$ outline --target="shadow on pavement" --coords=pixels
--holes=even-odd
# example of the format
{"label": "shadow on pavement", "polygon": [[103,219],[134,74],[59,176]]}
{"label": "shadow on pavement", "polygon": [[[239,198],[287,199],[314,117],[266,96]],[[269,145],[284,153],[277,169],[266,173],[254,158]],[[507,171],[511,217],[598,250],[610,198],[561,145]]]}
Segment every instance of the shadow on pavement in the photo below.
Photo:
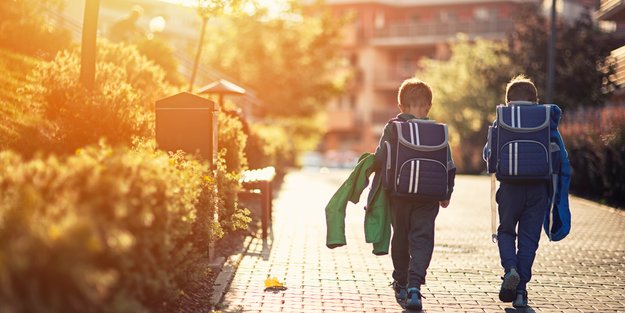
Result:
{"label": "shadow on pavement", "polygon": [[529,306],[526,308],[506,308],[505,311],[507,313],[535,313],[536,311],[532,308]]}

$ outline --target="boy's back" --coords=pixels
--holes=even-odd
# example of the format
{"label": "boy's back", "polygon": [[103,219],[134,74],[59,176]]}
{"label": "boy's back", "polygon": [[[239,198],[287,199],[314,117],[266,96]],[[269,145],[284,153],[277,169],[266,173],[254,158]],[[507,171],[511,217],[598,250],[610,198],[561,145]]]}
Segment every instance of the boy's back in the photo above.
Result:
{"label": "boy's back", "polygon": [[[424,82],[410,78],[403,83],[398,92],[398,105],[401,113],[386,125],[376,153],[376,159],[378,166],[378,175],[385,176],[386,186],[396,194],[390,197],[391,216],[393,231],[391,246],[391,253],[394,269],[392,276],[394,280],[393,286],[397,301],[408,309],[417,310],[422,309],[420,288],[425,282],[426,273],[431,259],[434,246],[434,224],[440,206],[447,207],[453,188],[455,171],[447,143],[446,128],[429,120],[427,116],[432,104],[432,93],[430,87]],[[435,176],[446,182],[445,191],[434,197],[406,197],[397,192],[398,184],[407,194],[417,194],[425,189],[417,180],[423,179],[423,169],[427,168],[425,159],[430,159],[441,158],[438,162],[444,163],[445,170],[437,171]],[[419,131],[419,126],[424,130],[431,127],[437,128],[442,127],[443,132],[442,136],[436,135],[436,130],[432,133]],[[401,160],[396,159],[399,154],[409,155]],[[397,149],[414,148],[402,152]],[[390,142],[395,142],[394,149],[390,147]],[[435,157],[432,154],[442,154]]]}
{"label": "boy's back", "polygon": [[498,206],[499,224],[496,235],[502,267],[505,269],[499,297],[502,302],[513,302],[514,307],[525,308],[528,302],[526,286],[531,279],[532,268],[539,242],[541,229],[546,216],[551,219],[548,209],[553,208],[558,176],[562,159],[560,144],[555,142],[561,140],[555,129],[560,116],[560,110],[554,105],[539,105],[536,89],[531,80],[521,76],[512,79],[506,89],[506,105],[497,107],[497,118],[489,130],[489,138],[484,150],[484,157],[487,161],[488,173],[495,173],[500,184],[495,197]]}

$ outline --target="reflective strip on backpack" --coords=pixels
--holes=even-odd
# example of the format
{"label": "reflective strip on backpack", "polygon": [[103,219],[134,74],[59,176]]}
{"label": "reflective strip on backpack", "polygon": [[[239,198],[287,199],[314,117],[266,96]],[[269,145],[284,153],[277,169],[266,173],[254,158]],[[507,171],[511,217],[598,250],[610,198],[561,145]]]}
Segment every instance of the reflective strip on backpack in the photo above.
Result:
{"label": "reflective strip on backpack", "polygon": [[511,176],[513,175],[512,170],[513,172],[513,147],[510,143],[509,146],[509,175]]}
{"label": "reflective strip on backpack", "polygon": [[[518,146],[518,142],[516,142],[512,145],[511,143],[509,146],[509,176],[515,175],[513,176],[518,176],[518,152],[519,154]],[[521,117],[520,106],[516,106],[511,108],[511,121],[512,127],[521,128]]]}
{"label": "reflective strip on backpack", "polygon": [[416,194],[418,191],[419,176],[420,166],[420,162],[418,159],[416,162],[416,163],[415,181],[414,182],[414,193]]}
{"label": "reflective strip on backpack", "polygon": [[515,112],[514,108],[515,107],[511,108],[510,113],[511,111],[511,124],[513,128],[516,127],[515,120],[516,122],[515,116]]}
{"label": "reflective strip on backpack", "polygon": [[515,176],[518,175],[518,155],[519,151],[518,146],[518,142],[515,142],[514,144],[514,148],[513,150],[515,151],[514,156],[514,174]]}
{"label": "reflective strip on backpack", "polygon": [[409,185],[408,192],[411,193],[412,193],[413,188],[414,170],[414,161],[411,161],[410,164],[410,172]]}

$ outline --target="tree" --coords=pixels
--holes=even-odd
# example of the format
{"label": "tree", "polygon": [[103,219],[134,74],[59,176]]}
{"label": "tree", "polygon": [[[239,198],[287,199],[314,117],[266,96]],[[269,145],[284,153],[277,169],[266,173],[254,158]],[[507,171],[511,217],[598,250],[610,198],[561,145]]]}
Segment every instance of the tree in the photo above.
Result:
{"label": "tree", "polygon": [[21,53],[44,58],[49,59],[53,58],[57,51],[68,48],[71,42],[71,35],[68,29],[56,27],[53,22],[51,15],[62,6],[63,0],[4,0],[0,2],[0,47]]}
{"label": "tree", "polygon": [[451,57],[448,61],[428,59],[423,60],[421,64],[423,70],[416,75],[430,84],[433,90],[433,107],[430,115],[435,119],[447,123],[450,127],[450,138],[456,162],[459,170],[468,173],[479,173],[484,169],[481,150],[486,140],[487,127],[493,120],[496,105],[502,103],[505,92],[505,86],[513,74],[513,69],[507,56],[501,52],[505,48],[505,44],[478,39],[474,42],[469,42],[466,37],[460,36],[459,41],[451,46]]}
{"label": "tree", "polygon": [[269,20],[263,11],[257,11],[249,15],[242,14],[225,19],[214,25],[209,25],[210,29],[207,33],[207,43],[204,59],[207,64],[231,77],[242,84],[254,90],[256,95],[263,103],[260,113],[268,117],[310,117],[318,112],[337,88],[333,84],[331,74],[339,57],[341,39],[339,35],[342,24],[342,20],[325,13],[314,16],[303,14],[300,8],[294,7],[290,14]]}
{"label": "tree", "polygon": [[322,131],[317,117],[330,97],[340,91],[341,83],[337,83],[337,76],[333,75],[341,52],[341,39],[340,34],[344,21],[326,11],[308,12],[304,15],[303,8],[295,6],[294,2],[291,10],[278,17],[270,17],[262,10],[247,14],[230,15],[208,25],[207,38],[202,62],[230,77],[238,83],[253,91],[262,104],[256,108],[256,114],[266,118],[286,129],[291,143],[300,151],[315,147]]}
{"label": "tree", "polygon": [[99,12],[100,0],[86,0],[83,22],[81,58],[81,64],[80,79],[84,87],[88,90],[92,90],[95,80],[96,54],[97,24]]}
{"label": "tree", "polygon": [[[565,108],[576,108],[582,106],[595,106],[602,105],[616,86],[611,77],[614,73],[615,69],[613,61],[609,58],[611,49],[608,36],[600,31],[593,22],[589,13],[587,11],[571,24],[563,20],[558,21],[555,50],[556,59],[555,66],[554,95],[554,102]],[[547,44],[549,37],[549,22],[539,11],[538,6],[529,4],[522,7],[508,40],[509,48],[506,53],[520,72],[524,73],[533,79],[539,91],[539,96],[546,95],[547,67]]]}

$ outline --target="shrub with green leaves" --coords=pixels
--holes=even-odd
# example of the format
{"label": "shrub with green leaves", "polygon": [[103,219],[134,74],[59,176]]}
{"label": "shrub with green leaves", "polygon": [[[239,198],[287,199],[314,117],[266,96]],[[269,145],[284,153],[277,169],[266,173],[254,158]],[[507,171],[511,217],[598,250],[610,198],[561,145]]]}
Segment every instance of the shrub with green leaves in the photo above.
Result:
{"label": "shrub with green leaves", "polygon": [[[79,81],[80,69],[80,54],[76,51],[59,53],[55,59],[50,62],[43,62],[36,68],[24,93],[39,121],[30,126],[38,131],[41,136],[36,148],[45,152],[70,153],[83,146],[96,143],[103,137],[112,145],[129,145],[134,137],[149,137],[153,135],[154,122],[153,105],[156,100],[170,93],[171,89],[164,80],[164,72],[137,52],[136,48],[122,44],[112,44],[102,41],[98,47],[95,88],[91,91],[85,90]],[[21,144],[34,140],[28,136],[18,141],[13,148],[27,155],[32,155],[35,151],[24,151]]]}
{"label": "shrub with green leaves", "polygon": [[284,127],[274,125],[252,124],[250,127],[250,134],[248,138],[248,144],[245,151],[251,168],[261,168],[271,166],[276,168],[277,173],[282,174],[285,172],[287,167],[294,165],[296,150],[293,143],[290,139]]}
{"label": "shrub with green leaves", "polygon": [[80,149],[73,155],[62,158],[52,156],[24,161],[17,154],[7,151],[0,153],[0,165],[4,169],[0,174],[0,312],[152,312],[165,311],[178,296],[189,279],[204,272],[195,264],[205,253],[207,238],[215,230],[210,228],[213,207],[216,203],[216,183],[205,165],[178,154],[170,156],[147,147],[140,147],[133,150],[115,149],[105,146]]}

